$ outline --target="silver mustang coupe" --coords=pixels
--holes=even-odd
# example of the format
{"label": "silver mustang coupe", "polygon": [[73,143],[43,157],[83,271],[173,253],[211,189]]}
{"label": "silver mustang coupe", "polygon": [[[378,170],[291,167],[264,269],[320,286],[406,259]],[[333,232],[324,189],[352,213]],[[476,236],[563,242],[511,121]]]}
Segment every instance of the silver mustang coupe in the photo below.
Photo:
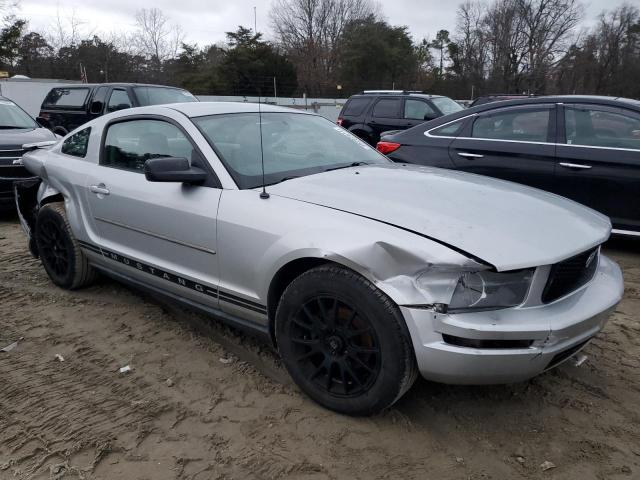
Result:
{"label": "silver mustang coupe", "polygon": [[351,134],[321,117],[284,108],[234,103],[189,103],[129,109],[103,116],[78,128],[53,147],[36,149],[24,155],[24,163],[39,179],[16,186],[16,199],[31,248],[55,284],[71,290],[89,284],[98,271],[269,337],[299,388],[324,407],[350,414],[371,414],[391,405],[409,389],[418,374],[438,382],[473,384],[513,382],[530,378],[570,358],[600,331],[624,292],[620,268],[600,252],[600,245],[609,238],[611,224],[606,217],[564,198],[509,182],[447,170],[394,164]]}

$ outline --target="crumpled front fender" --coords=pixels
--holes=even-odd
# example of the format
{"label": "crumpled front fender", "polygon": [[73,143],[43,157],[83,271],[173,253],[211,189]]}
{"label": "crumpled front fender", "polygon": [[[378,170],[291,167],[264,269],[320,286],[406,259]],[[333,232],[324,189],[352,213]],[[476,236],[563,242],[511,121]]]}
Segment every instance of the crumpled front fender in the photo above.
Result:
{"label": "crumpled front fender", "polygon": [[38,189],[37,196],[37,200],[38,206],[42,206],[44,204],[49,202],[46,201],[52,197],[59,197],[63,194],[61,192],[52,186],[44,179],[40,184]]}
{"label": "crumpled front fender", "polygon": [[[375,226],[375,233],[363,229],[360,235],[347,237],[340,231],[319,230],[302,232],[298,235],[283,237],[266,251],[263,258],[265,270],[258,267],[257,271],[267,271],[268,278],[273,278],[280,269],[284,268],[291,262],[306,258],[315,258],[333,262],[354,270],[369,280],[399,305],[430,305],[438,303],[448,303],[453,292],[450,282],[430,282],[430,288],[421,287],[418,282],[418,277],[428,272],[438,277],[457,277],[455,272],[486,269],[487,266],[426,238],[379,224]],[[313,244],[305,248],[286,248],[307,243],[313,238]],[[276,256],[280,258],[271,268],[267,268],[269,260]],[[270,284],[265,277],[262,285]],[[266,298],[266,292],[261,292],[262,298]]]}

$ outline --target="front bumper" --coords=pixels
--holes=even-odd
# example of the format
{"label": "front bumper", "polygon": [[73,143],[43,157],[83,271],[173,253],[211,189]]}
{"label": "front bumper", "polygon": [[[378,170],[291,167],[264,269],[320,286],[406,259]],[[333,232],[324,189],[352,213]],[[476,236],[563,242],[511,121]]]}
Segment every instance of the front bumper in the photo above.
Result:
{"label": "front bumper", "polygon": [[[622,297],[624,288],[621,270],[617,265],[605,256],[601,255],[598,269],[590,282],[571,294],[550,304],[492,311],[452,314],[441,314],[428,309],[400,307],[411,335],[419,369],[423,377],[429,380],[455,384],[496,384],[523,381],[555,366],[573,355],[603,328],[610,314]],[[478,348],[457,346],[444,341],[443,335],[476,340],[524,340],[532,342],[528,348]]]}

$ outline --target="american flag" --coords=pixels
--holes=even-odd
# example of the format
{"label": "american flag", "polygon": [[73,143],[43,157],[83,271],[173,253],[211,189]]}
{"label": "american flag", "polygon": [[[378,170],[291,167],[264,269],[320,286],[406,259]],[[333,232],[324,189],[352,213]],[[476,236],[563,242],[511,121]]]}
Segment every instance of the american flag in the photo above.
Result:
{"label": "american flag", "polygon": [[80,65],[80,79],[82,83],[88,83],[86,69],[81,63]]}

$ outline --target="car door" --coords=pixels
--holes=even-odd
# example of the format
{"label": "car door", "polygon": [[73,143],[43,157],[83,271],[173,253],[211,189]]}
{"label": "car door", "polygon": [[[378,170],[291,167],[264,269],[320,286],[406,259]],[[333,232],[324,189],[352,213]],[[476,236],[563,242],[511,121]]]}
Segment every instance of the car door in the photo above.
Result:
{"label": "car door", "polygon": [[555,149],[555,104],[529,104],[493,109],[479,114],[451,144],[449,150],[450,157],[457,169],[483,175],[504,179],[547,190],[552,190],[554,185]]}
{"label": "car door", "polygon": [[368,123],[373,131],[374,135],[373,139],[374,143],[378,141],[381,133],[390,130],[404,129],[405,120],[401,117],[402,97],[380,97],[374,104],[371,111],[371,116]]}
{"label": "car door", "polygon": [[609,216],[616,229],[623,230],[640,231],[640,146],[640,113],[626,108],[611,106],[583,104],[565,104],[560,106],[558,114],[559,134],[557,153],[557,193],[589,206]]}
{"label": "car door", "polygon": [[403,127],[403,128],[407,129],[425,122],[426,121],[434,119],[440,116],[432,106],[423,99],[405,98],[404,100],[403,117],[405,121]]}
{"label": "car door", "polygon": [[89,222],[99,244],[91,247],[101,252],[106,267],[137,280],[202,304],[217,307],[218,263],[216,255],[216,219],[221,190],[213,172],[206,184],[197,186],[178,183],[147,182],[143,170],[146,159],[161,157],[184,157],[199,167],[210,170],[197,147],[183,128],[174,120],[162,117],[149,117],[141,116],[114,120],[107,124],[103,132],[99,163],[87,176],[85,194],[90,213]]}

